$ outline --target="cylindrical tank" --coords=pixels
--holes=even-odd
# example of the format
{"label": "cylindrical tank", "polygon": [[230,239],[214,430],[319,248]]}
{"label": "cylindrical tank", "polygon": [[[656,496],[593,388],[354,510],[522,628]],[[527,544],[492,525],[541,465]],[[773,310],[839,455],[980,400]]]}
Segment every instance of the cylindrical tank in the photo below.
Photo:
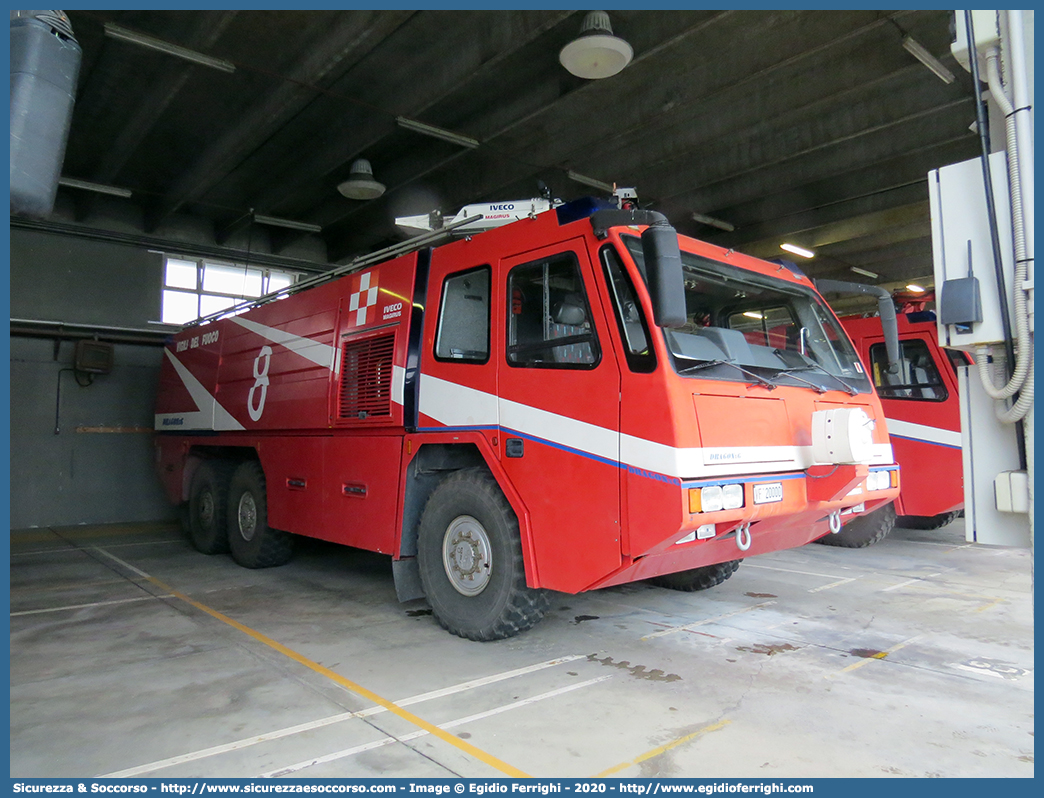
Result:
{"label": "cylindrical tank", "polygon": [[10,196],[12,213],[40,217],[49,215],[53,207],[67,142],[82,51],[74,36],[65,12],[52,10],[11,11],[10,160]]}

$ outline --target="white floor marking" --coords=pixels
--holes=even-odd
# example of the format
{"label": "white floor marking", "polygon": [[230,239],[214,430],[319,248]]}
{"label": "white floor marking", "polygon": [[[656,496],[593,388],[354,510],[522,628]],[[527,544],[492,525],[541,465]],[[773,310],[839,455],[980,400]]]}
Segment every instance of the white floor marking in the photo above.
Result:
{"label": "white floor marking", "polygon": [[[420,730],[398,737],[390,737],[304,761],[261,774],[264,779],[287,775],[317,765],[340,759],[397,742],[401,743],[413,740],[429,734],[427,730]],[[449,729],[525,706],[610,679],[611,674],[564,687],[489,710],[447,722],[438,726],[443,729]]]}
{"label": "white floor marking", "polygon": [[776,604],[778,602],[772,601],[768,601],[759,604],[722,615],[681,626],[664,629],[642,637],[641,640],[646,640],[660,637],[679,632],[688,631],[700,626],[712,623],[737,615],[761,608]]}
{"label": "white floor marking", "polygon": [[133,602],[170,598],[174,596],[169,595],[150,595],[118,600],[102,601],[98,602],[50,608],[13,612],[9,615],[13,617],[74,610],[95,607],[123,604]]}
{"label": "white floor marking", "polygon": [[815,576],[834,579],[841,579],[840,575],[832,574],[827,574],[790,569],[744,563],[744,568],[751,568],[769,570]]}
{"label": "white floor marking", "polygon": [[915,583],[924,581],[941,575],[941,572],[930,574],[924,577],[919,577],[910,579],[885,588],[877,592],[887,592],[901,588]]}
{"label": "white floor marking", "polygon": [[[383,707],[377,706],[356,712],[345,712],[221,745],[149,763],[132,768],[102,775],[97,778],[115,778],[135,776],[180,764],[210,757],[342,722],[355,718],[367,717],[388,711]],[[439,698],[538,671],[561,664],[585,658],[585,655],[569,655],[544,662],[473,680],[400,700],[394,703],[401,707]]]}
{"label": "white floor marking", "polygon": [[810,589],[806,592],[815,593],[827,590],[845,584],[856,581],[859,577],[852,578],[845,578],[826,585]]}

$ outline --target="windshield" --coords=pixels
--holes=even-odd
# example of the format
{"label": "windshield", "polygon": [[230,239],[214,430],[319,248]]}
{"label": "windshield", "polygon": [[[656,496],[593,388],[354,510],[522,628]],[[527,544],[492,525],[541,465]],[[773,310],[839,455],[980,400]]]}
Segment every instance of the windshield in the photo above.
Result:
{"label": "windshield", "polygon": [[[683,327],[663,330],[676,371],[683,376],[769,385],[804,385],[818,391],[841,390],[852,393],[872,391],[856,352],[822,299],[810,288],[711,260],[682,250],[681,254],[688,321]],[[645,273],[641,241],[631,235],[622,237],[644,279]]]}

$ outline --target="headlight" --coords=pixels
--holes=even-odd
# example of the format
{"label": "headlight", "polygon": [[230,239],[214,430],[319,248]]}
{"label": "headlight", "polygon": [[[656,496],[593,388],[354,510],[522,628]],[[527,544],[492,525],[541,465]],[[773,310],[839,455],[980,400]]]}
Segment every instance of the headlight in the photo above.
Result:
{"label": "headlight", "polygon": [[743,506],[744,502],[744,490],[742,484],[730,484],[722,487],[723,501],[724,509],[737,509]]}
{"label": "headlight", "polygon": [[710,486],[700,489],[702,512],[712,512],[724,509],[724,500],[722,486]]}

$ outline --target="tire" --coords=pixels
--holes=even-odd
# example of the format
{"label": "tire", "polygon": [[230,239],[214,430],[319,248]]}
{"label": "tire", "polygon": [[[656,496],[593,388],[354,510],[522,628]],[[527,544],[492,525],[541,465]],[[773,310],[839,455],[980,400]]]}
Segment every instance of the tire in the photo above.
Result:
{"label": "tire", "polygon": [[654,577],[648,580],[652,584],[677,591],[690,592],[702,590],[721,584],[732,576],[738,568],[742,560],[734,560],[721,563]]}
{"label": "tire", "polygon": [[940,514],[932,516],[899,516],[896,521],[897,525],[904,528],[922,530],[932,530],[940,528],[949,524],[961,515],[961,511],[955,511],[953,512]]}
{"label": "tire", "polygon": [[224,460],[205,460],[198,467],[192,479],[187,509],[186,528],[192,545],[203,554],[211,555],[230,551],[227,530],[227,500],[233,465]]}
{"label": "tire", "polygon": [[227,511],[228,537],[232,557],[239,565],[249,568],[263,568],[283,565],[291,559],[293,551],[293,536],[286,532],[269,528],[267,521],[266,483],[262,468],[257,461],[247,461],[238,466],[231,477]]}
{"label": "tire", "polygon": [[546,591],[527,587],[517,518],[493,478],[483,469],[465,469],[450,474],[437,485],[428,499],[420,520],[418,532],[418,563],[422,585],[437,622],[450,633],[475,641],[489,641],[511,637],[534,626],[546,612],[549,599]]}
{"label": "tire", "polygon": [[866,515],[857,517],[843,526],[839,532],[835,534],[831,533],[817,539],[816,542],[826,545],[850,548],[864,548],[883,540],[892,530],[896,521],[896,514],[894,503],[890,503]]}

